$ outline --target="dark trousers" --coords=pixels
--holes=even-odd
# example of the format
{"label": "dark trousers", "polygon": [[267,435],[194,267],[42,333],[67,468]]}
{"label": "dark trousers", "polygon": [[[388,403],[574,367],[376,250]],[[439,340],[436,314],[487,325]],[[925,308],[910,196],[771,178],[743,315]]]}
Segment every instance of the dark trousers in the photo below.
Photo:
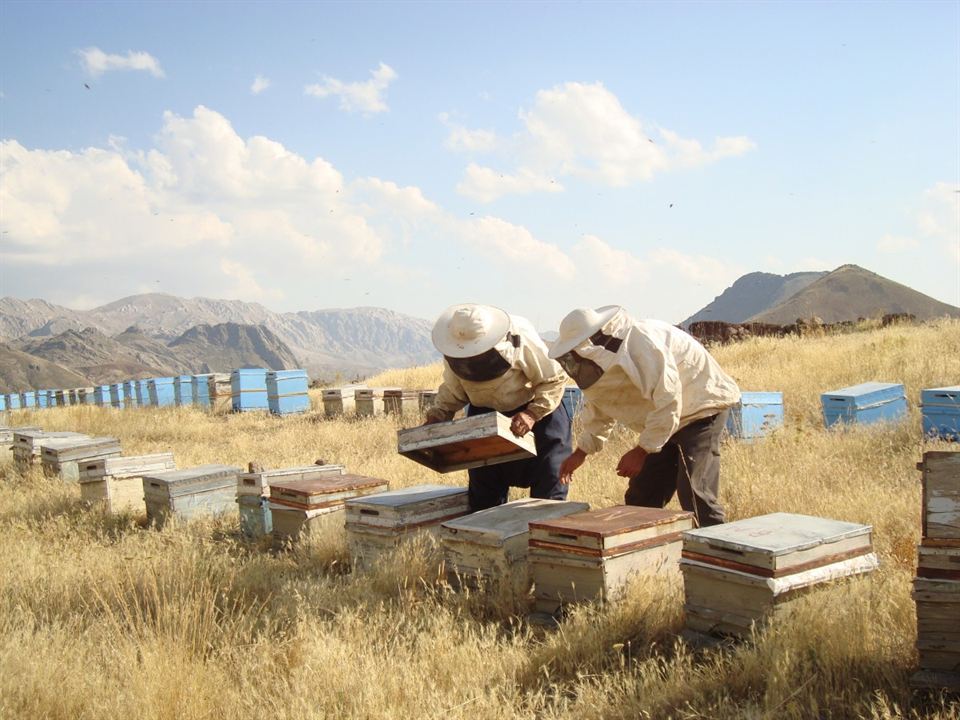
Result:
{"label": "dark trousers", "polygon": [[[500,505],[507,501],[510,487],[530,488],[530,497],[543,499],[566,500],[568,487],[559,482],[559,470],[562,463],[571,453],[571,418],[562,402],[556,410],[536,423],[533,428],[537,457],[468,470],[469,479],[468,494],[471,511],[476,511]],[[468,416],[494,412],[490,409],[470,406],[467,411]],[[523,408],[504,414],[511,417]]]}
{"label": "dark trousers", "polygon": [[682,509],[694,512],[699,526],[704,527],[724,523],[724,512],[718,500],[720,464],[720,440],[729,412],[724,411],[716,415],[696,421],[676,432],[658,453],[647,455],[642,471],[630,480],[625,496],[625,504],[649,507],[664,507],[677,492]]}

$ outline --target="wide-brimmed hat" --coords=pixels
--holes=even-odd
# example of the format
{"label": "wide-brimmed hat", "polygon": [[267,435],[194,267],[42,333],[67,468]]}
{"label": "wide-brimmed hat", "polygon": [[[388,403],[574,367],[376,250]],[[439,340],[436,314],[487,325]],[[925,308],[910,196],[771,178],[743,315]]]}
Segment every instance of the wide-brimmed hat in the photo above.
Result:
{"label": "wide-brimmed hat", "polygon": [[559,336],[550,349],[549,357],[555,359],[580,345],[595,333],[603,328],[623,307],[616,305],[611,305],[595,309],[579,308],[572,311],[562,320],[559,330]]}
{"label": "wide-brimmed hat", "polygon": [[437,350],[445,356],[455,358],[465,358],[477,356],[495,347],[497,343],[505,337],[510,327],[510,316],[503,310],[493,306],[477,304],[461,304],[448,307],[435,322],[432,332],[432,340]]}

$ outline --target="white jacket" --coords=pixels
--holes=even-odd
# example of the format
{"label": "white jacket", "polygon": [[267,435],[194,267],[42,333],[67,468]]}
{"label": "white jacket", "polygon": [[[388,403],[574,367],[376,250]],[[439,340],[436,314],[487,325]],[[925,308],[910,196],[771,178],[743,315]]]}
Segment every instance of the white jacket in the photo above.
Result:
{"label": "white jacket", "polygon": [[531,323],[522,317],[511,315],[510,333],[519,337],[519,347],[503,339],[495,348],[511,366],[505,374],[493,380],[482,382],[469,381],[456,375],[444,359],[443,380],[434,404],[427,414],[430,419],[448,420],[468,402],[474,406],[490,408],[502,412],[512,411],[524,405],[536,421],[556,410],[562,400],[567,377],[558,363],[548,357],[548,349]]}
{"label": "white jacket", "polygon": [[725,373],[702,345],[687,333],[665,322],[654,320],[633,320],[622,309],[603,328],[604,333],[623,341],[615,352],[591,344],[576,350],[577,354],[599,365],[604,372],[600,379],[584,391],[583,430],[578,440],[578,447],[588,454],[601,450],[616,421],[639,433],[637,444],[649,453],[658,452],[676,431],[695,421],[715,414],[740,402],[740,391],[733,379]]}

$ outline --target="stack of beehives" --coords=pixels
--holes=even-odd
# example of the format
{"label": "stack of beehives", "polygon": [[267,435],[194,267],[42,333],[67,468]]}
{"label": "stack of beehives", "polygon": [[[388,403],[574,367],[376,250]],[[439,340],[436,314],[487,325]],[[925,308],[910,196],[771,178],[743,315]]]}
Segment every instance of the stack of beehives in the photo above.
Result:
{"label": "stack of beehives", "polygon": [[356,391],[365,386],[361,385],[349,385],[342,387],[324,389],[322,394],[325,416],[330,417],[334,417],[344,415],[354,415],[356,412]]}
{"label": "stack of beehives", "polygon": [[864,574],[876,569],[878,562],[872,548],[872,530],[870,526],[786,513],[775,513],[725,524],[684,532],[681,565],[684,579],[686,626],[691,632],[748,637],[752,626],[774,618],[778,610],[802,592],[836,579]]}
{"label": "stack of beehives", "polygon": [[343,473],[344,469],[342,465],[317,465],[271,470],[266,470],[251,464],[248,472],[238,475],[237,502],[239,506],[241,531],[249,537],[261,537],[271,533],[273,528],[271,510],[269,505],[271,482],[285,480],[300,480],[321,475],[338,475]]}
{"label": "stack of beehives", "polygon": [[110,457],[87,461],[79,464],[79,479],[82,500],[89,503],[102,503],[109,513],[129,512],[141,512],[145,510],[143,486],[142,478],[144,474],[163,472],[175,469],[173,453],[168,452],[140,456]]}
{"label": "stack of beehives", "polygon": [[401,388],[358,388],[355,392],[356,413],[358,417],[367,417],[384,415],[385,410],[385,392],[399,391]]}
{"label": "stack of beehives", "polygon": [[589,505],[585,503],[531,498],[510,502],[445,522],[441,526],[441,540],[448,581],[455,587],[465,586],[476,587],[494,584],[522,592],[528,590],[531,582],[528,561],[529,526],[533,522],[542,522],[589,510]]}
{"label": "stack of beehives", "polygon": [[317,468],[309,470],[299,479],[272,480],[270,487],[270,510],[272,517],[274,542],[278,545],[297,540],[300,536],[334,525],[343,526],[345,502],[385,491],[389,488],[387,480],[342,473],[342,468],[337,466],[333,472]]}
{"label": "stack of beehives", "polygon": [[387,414],[404,415],[415,415],[420,413],[420,391],[392,388],[384,390],[383,397],[384,409]]}
{"label": "stack of beehives", "polygon": [[394,549],[403,541],[423,532],[436,532],[441,523],[466,514],[470,510],[466,488],[437,485],[421,485],[408,488],[350,499],[346,501],[346,527],[349,546],[355,567],[370,566],[384,553]]}
{"label": "stack of beehives", "polygon": [[918,630],[919,671],[911,679],[916,687],[945,687],[960,691],[960,452],[931,451],[926,453],[920,467],[923,473],[923,528],[913,595],[916,603]]}
{"label": "stack of beehives", "polygon": [[40,462],[43,442],[58,438],[84,438],[89,436],[74,432],[48,432],[37,429],[18,429],[13,432],[13,444],[12,449],[14,468],[22,474],[28,472],[33,465]]}
{"label": "stack of beehives", "polygon": [[33,426],[26,426],[14,427],[0,426],[0,449],[12,449],[14,445],[14,433],[33,432],[42,432],[41,428]]}
{"label": "stack of beehives", "polygon": [[45,475],[69,482],[79,481],[79,463],[118,456],[122,453],[119,439],[111,437],[82,437],[80,438],[58,438],[43,442],[41,450],[41,463]]}
{"label": "stack of beehives", "polygon": [[693,528],[693,513],[642,507],[616,506],[575,514],[555,519],[530,523],[529,560],[535,591],[536,611],[556,615],[566,605],[597,600],[608,601],[620,598],[628,584],[636,575],[659,573],[671,575],[679,580],[679,563],[681,552],[681,532]]}
{"label": "stack of beehives", "polygon": [[242,471],[238,467],[212,464],[186,469],[155,473],[143,473],[142,480],[147,516],[148,520],[160,525],[172,516],[185,520],[207,515],[222,515],[236,512],[237,477]]}

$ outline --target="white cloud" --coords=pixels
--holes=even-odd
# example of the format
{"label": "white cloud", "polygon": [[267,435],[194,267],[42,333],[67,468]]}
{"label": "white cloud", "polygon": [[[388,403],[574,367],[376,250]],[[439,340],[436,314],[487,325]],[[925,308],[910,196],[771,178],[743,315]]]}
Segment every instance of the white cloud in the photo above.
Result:
{"label": "white cloud", "polygon": [[371,79],[364,82],[345,83],[335,78],[325,76],[322,83],[307,85],[304,89],[305,94],[323,98],[335,96],[340,98],[339,108],[349,112],[356,111],[367,113],[377,113],[389,110],[384,95],[388,87],[398,76],[392,68],[381,62],[378,68],[371,71]]}
{"label": "white cloud", "polygon": [[488,216],[460,224],[459,233],[480,252],[498,260],[523,274],[537,275],[546,271],[549,275],[560,278],[572,278],[576,269],[572,260],[556,246],[537,239],[526,228],[510,223],[499,218]]}
{"label": "white cloud", "polygon": [[920,245],[919,241],[912,237],[898,236],[886,234],[877,242],[877,250],[882,253],[887,254],[897,254],[916,249]]}
{"label": "white cloud", "polygon": [[466,169],[464,178],[457,186],[457,190],[460,194],[486,204],[506,194],[527,194],[533,192],[562,192],[563,186],[553,178],[540,175],[527,168],[520,168],[516,175],[505,174],[488,167],[483,167],[471,162]]}
{"label": "white cloud", "polygon": [[165,76],[158,60],[147,52],[141,51],[128,51],[126,55],[108,54],[96,47],[92,47],[77,51],[86,72],[92,76],[96,77],[108,71],[127,70],[145,71],[158,78]]}
{"label": "white cloud", "polygon": [[444,143],[445,147],[455,152],[482,153],[493,151],[497,147],[498,139],[495,132],[490,130],[478,129],[472,130],[452,121],[448,113],[440,113],[439,120],[448,128],[449,133]]}
{"label": "white cloud", "polygon": [[[571,176],[614,187],[650,180],[658,173],[709,164],[724,158],[741,155],[755,148],[755,142],[744,136],[718,137],[708,149],[700,141],[683,137],[671,130],[646,124],[626,110],[615,95],[599,83],[589,84],[570,82],[537,93],[531,109],[519,112],[522,128],[514,139],[514,155],[519,158],[516,169],[503,175],[558,178]],[[475,184],[477,172],[468,168],[466,177],[460,187],[462,193],[476,197],[482,195],[489,201],[509,192],[530,192],[530,185],[504,186],[499,194],[478,192]]]}
{"label": "white cloud", "polygon": [[250,90],[251,94],[258,95],[270,87],[271,81],[267,78],[259,74],[258,74],[251,85]]}
{"label": "white cloud", "polygon": [[645,263],[631,253],[613,248],[595,235],[584,235],[574,248],[574,253],[579,265],[592,275],[601,277],[603,281],[617,287],[644,280],[648,275],[649,269]]}

